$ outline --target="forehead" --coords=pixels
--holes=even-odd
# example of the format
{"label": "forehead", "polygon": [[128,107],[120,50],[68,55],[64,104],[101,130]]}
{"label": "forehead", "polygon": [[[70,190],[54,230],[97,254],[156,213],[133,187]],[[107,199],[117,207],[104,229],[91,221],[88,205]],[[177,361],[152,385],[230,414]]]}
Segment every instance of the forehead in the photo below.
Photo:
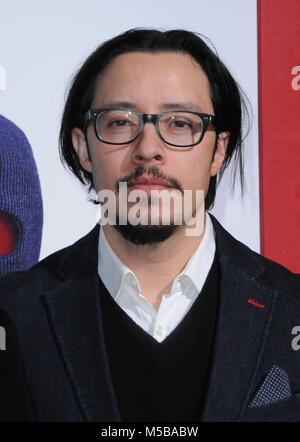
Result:
{"label": "forehead", "polygon": [[133,52],[117,56],[98,77],[92,104],[93,108],[112,103],[124,102],[133,103],[140,110],[146,112],[156,112],[158,108],[167,103],[190,103],[197,110],[209,113],[213,112],[213,106],[210,97],[210,91],[208,79],[200,65],[189,54],[165,52],[157,53]]}

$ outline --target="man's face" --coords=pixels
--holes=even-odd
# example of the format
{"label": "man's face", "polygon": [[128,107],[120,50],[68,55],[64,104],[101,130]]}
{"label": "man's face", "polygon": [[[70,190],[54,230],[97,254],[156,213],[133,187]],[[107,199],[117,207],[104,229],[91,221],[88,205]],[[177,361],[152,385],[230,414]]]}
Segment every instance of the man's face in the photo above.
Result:
{"label": "man's face", "polygon": [[[160,139],[152,123],[146,123],[142,134],[132,143],[125,145],[109,145],[98,140],[90,122],[87,133],[91,160],[89,159],[86,143],[81,130],[76,127],[73,131],[73,144],[82,165],[86,170],[92,173],[96,192],[105,189],[115,190],[116,182],[125,177],[132,176],[137,170],[144,170],[146,177],[154,168],[165,177],[168,183],[176,182],[182,190],[191,190],[195,193],[196,189],[203,189],[205,196],[209,185],[210,177],[216,175],[222,164],[224,158],[228,134],[220,134],[216,153],[212,162],[214,148],[216,140],[216,132],[210,125],[200,144],[187,148],[181,149],[172,147]],[[209,83],[205,73],[199,65],[190,55],[182,53],[161,53],[155,54],[149,53],[136,52],[121,55],[114,59],[99,77],[96,87],[91,109],[124,104],[124,107],[143,113],[154,114],[177,109],[195,111],[215,115],[210,95]],[[149,190],[154,187],[150,185]]]}

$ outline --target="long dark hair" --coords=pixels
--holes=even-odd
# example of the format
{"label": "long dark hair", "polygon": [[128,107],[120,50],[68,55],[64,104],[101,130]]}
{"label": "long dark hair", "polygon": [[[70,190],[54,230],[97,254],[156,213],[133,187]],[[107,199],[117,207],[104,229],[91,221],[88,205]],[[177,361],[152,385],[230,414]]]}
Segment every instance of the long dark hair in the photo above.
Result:
{"label": "long dark hair", "polygon": [[229,131],[230,135],[224,162],[217,176],[211,178],[205,201],[206,209],[211,208],[214,202],[217,185],[233,156],[235,161],[234,174],[234,181],[239,168],[241,187],[243,191],[244,175],[242,145],[242,119],[244,115],[249,120],[249,115],[243,92],[228,70],[216,54],[203,40],[198,34],[184,30],[169,30],[165,32],[153,29],[132,29],[113,38],[100,45],[87,59],[75,75],[71,83],[63,114],[59,138],[61,160],[76,176],[84,184],[89,185],[89,190],[93,189],[93,181],[92,174],[86,171],[81,165],[72,144],[71,132],[74,127],[83,128],[83,115],[90,108],[96,84],[96,80],[99,75],[115,57],[122,54],[136,51],[153,53],[162,52],[182,52],[190,54],[200,65],[208,78],[210,86],[210,93],[219,131]]}

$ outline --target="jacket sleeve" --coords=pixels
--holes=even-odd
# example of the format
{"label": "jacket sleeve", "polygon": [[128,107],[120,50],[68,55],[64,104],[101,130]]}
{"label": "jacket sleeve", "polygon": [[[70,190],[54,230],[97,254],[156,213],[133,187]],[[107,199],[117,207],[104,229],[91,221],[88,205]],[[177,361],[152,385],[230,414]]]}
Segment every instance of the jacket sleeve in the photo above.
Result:
{"label": "jacket sleeve", "polygon": [[18,340],[16,330],[11,320],[8,315],[4,310],[0,310],[0,422],[34,421],[34,414],[32,409],[31,402],[24,373],[22,361],[19,349]]}

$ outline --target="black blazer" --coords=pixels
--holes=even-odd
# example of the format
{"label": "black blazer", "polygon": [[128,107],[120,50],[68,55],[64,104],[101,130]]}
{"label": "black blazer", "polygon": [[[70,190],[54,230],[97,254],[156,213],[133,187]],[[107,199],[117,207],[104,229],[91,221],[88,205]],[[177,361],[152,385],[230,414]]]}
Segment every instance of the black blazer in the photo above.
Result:
{"label": "black blazer", "polygon": [[30,396],[27,386],[19,347],[15,327],[5,311],[0,311],[0,422],[15,422],[34,421],[34,415],[31,403]]}
{"label": "black blazer", "polygon": [[[121,421],[110,373],[102,327],[97,268],[97,249],[99,229],[98,224],[90,233],[73,245],[55,253],[40,262],[28,271],[8,275],[0,279],[0,308],[7,312],[16,327],[25,377],[35,416],[38,421]],[[300,351],[292,347],[294,326],[300,326],[300,278],[283,267],[257,254],[235,239],[211,216],[216,234],[216,240],[221,273],[219,313],[211,374],[202,421],[289,421],[300,420]],[[285,375],[274,380],[274,375],[267,377],[275,365]],[[267,404],[253,406],[253,400],[262,392],[262,398],[267,398]]]}

